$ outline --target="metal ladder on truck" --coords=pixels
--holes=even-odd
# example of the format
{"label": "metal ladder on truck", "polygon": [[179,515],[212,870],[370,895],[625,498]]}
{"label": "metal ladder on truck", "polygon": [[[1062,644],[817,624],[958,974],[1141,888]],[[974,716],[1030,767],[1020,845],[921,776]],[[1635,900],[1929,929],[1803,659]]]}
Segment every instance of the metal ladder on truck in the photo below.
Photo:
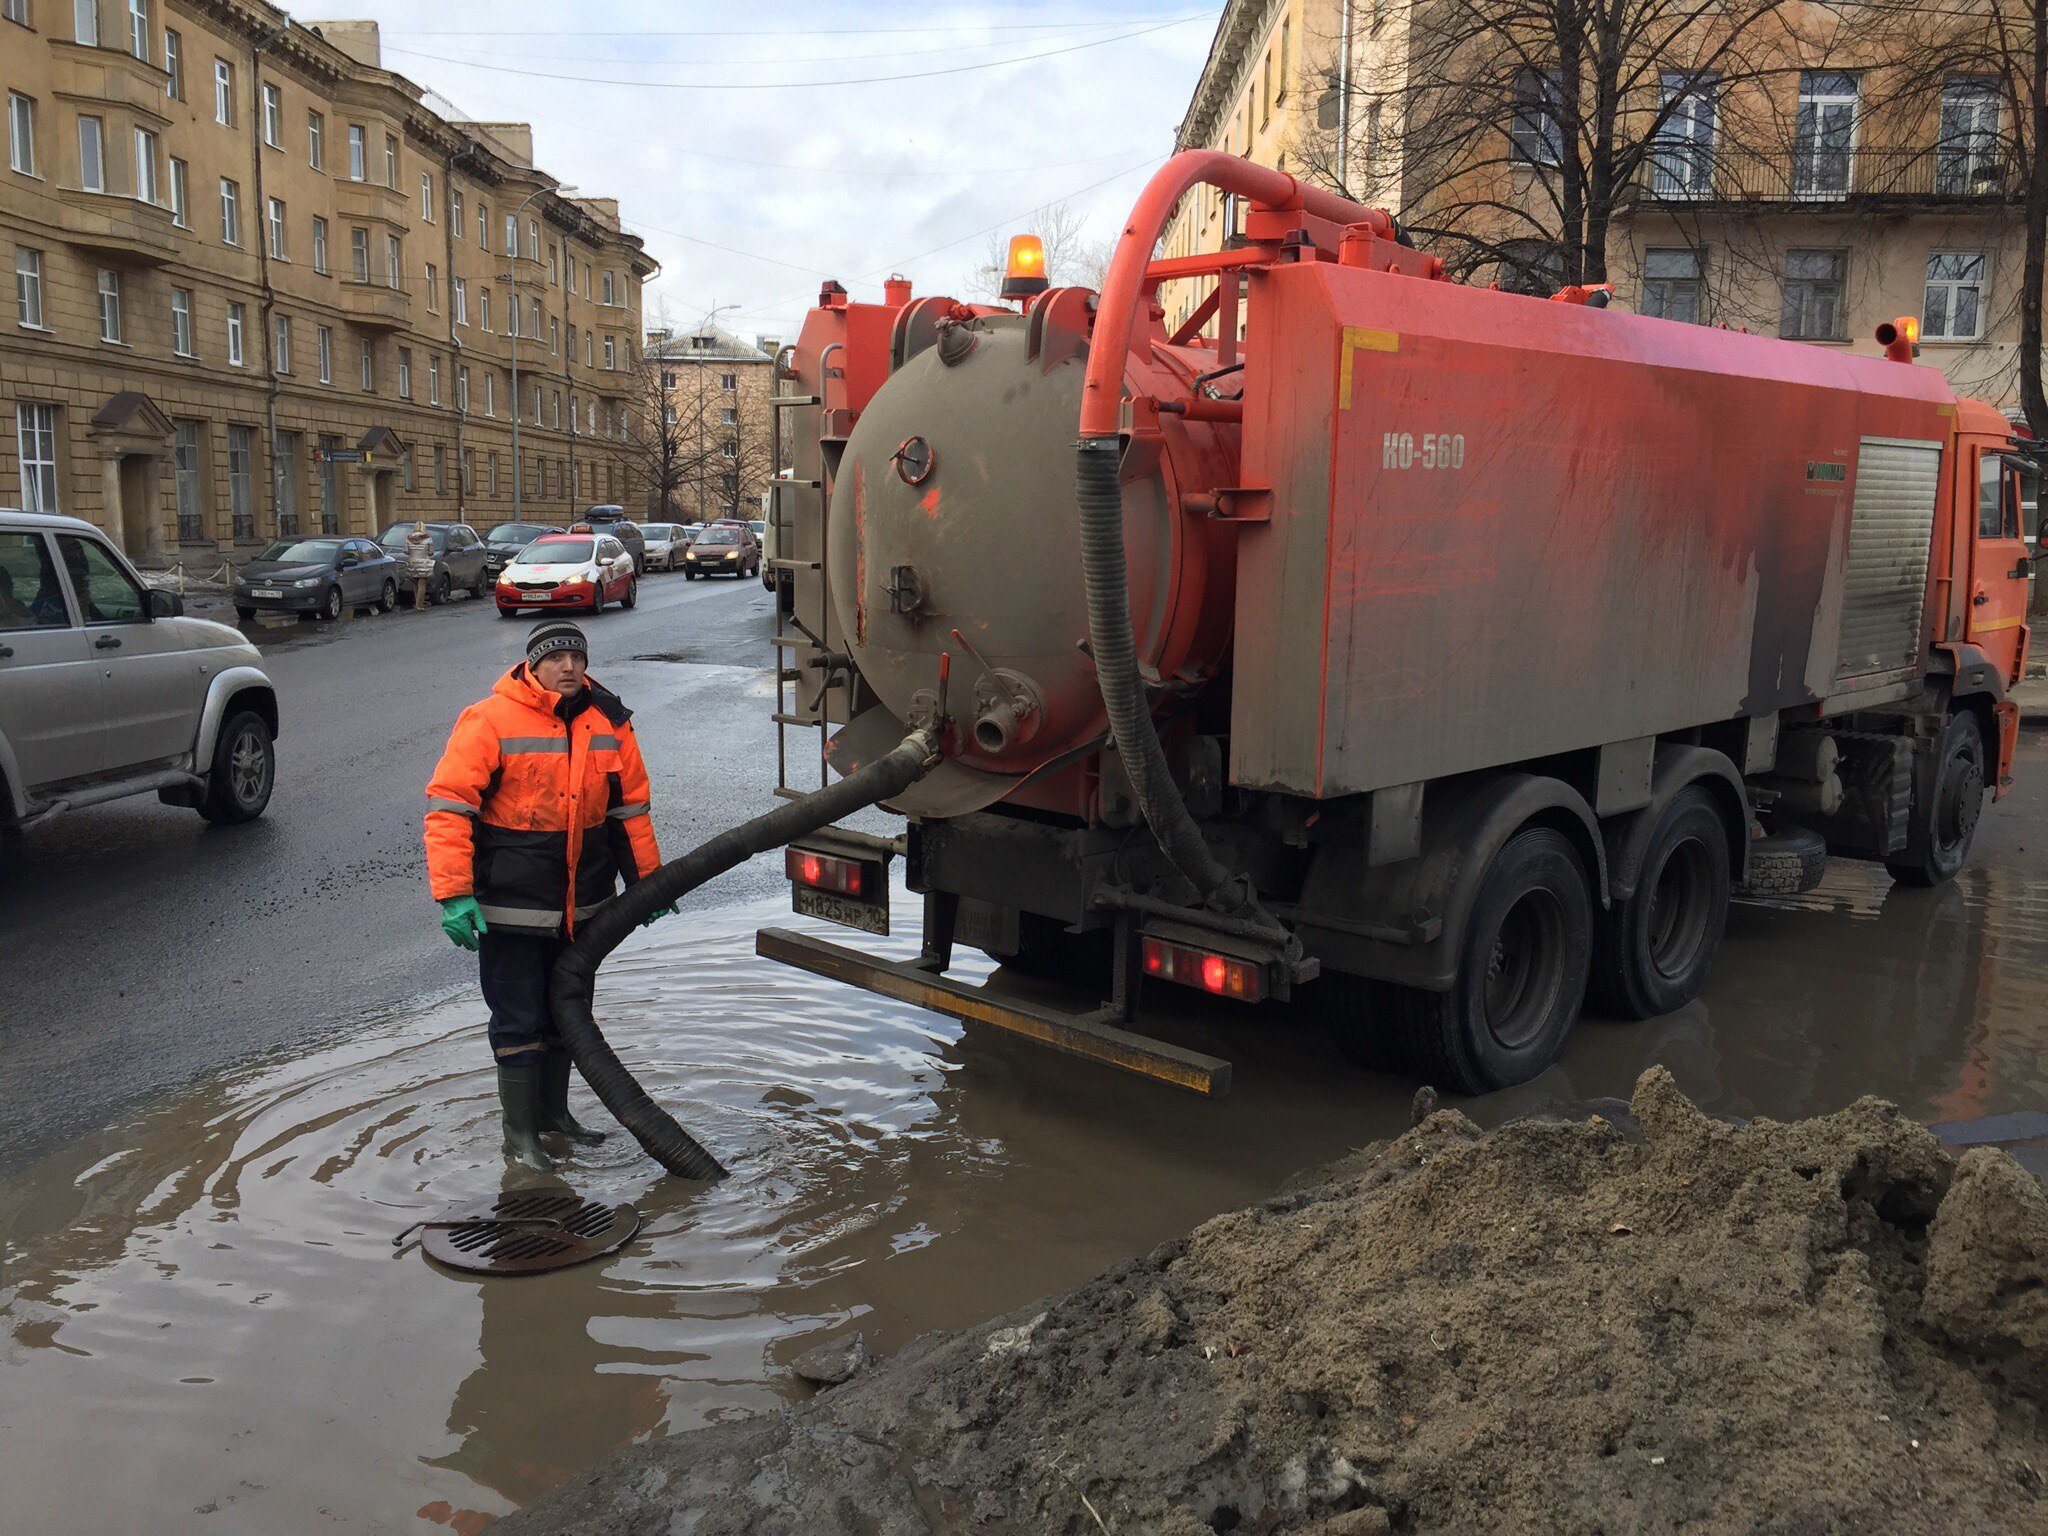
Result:
{"label": "metal ladder on truck", "polygon": [[[823,590],[825,545],[828,535],[829,488],[823,477],[804,481],[784,476],[784,411],[823,406],[826,370],[821,363],[820,394],[796,395],[782,393],[782,384],[793,375],[793,345],[777,354],[773,372],[775,391],[770,398],[772,472],[766,518],[776,536],[777,555],[768,562],[776,577],[776,632],[774,636],[776,686],[774,714],[777,746],[777,779],[774,792],[779,798],[794,799],[829,784],[828,747],[831,733],[823,698],[834,682],[833,674],[814,660],[829,653],[824,638],[810,631],[797,617],[793,597],[786,608],[781,594],[785,581],[793,587],[800,571],[816,572]],[[814,562],[789,555],[790,495],[816,495],[820,558]],[[795,727],[817,731],[817,784],[800,787],[791,784],[789,731]],[[800,714],[801,687],[815,677],[819,691]]]}

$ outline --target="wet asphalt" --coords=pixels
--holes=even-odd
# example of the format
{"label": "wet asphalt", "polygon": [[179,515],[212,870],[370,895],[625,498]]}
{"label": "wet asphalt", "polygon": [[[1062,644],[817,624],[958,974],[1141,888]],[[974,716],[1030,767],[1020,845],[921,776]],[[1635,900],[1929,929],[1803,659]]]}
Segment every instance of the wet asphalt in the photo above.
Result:
{"label": "wet asphalt", "polygon": [[[263,618],[248,624],[280,693],[278,786],[266,816],[247,827],[210,827],[195,813],[142,797],[79,812],[32,831],[0,866],[0,1172],[7,1172],[217,1068],[343,1034],[366,1019],[474,984],[474,960],[445,940],[426,888],[421,841],[422,791],[457,714],[518,659],[532,618],[508,623],[486,602],[460,597],[444,607],[316,624]],[[656,827],[668,856],[769,806],[775,771],[771,599],[758,580],[644,578],[637,608],[590,619],[593,674],[626,698],[654,774]],[[696,895],[695,907],[778,888],[774,870],[755,864]]]}

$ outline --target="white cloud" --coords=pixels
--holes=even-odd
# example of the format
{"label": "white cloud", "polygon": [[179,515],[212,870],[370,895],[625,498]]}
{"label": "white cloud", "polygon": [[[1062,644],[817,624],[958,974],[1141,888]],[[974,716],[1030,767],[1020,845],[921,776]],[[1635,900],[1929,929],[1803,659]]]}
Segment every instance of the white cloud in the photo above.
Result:
{"label": "white cloud", "polygon": [[[540,166],[586,193],[619,198],[623,217],[664,266],[647,299],[687,326],[715,304],[738,306],[720,321],[733,331],[791,336],[825,275],[874,297],[887,270],[902,269],[922,292],[967,293],[986,242],[982,231],[1066,195],[1088,214],[1090,238],[1108,241],[1151,167],[1168,153],[1214,29],[1217,0],[1120,0],[1114,9],[1062,0],[1049,4],[866,4],[747,8],[639,0],[569,9],[527,0],[361,0],[354,9],[381,22],[386,65],[445,97],[472,118],[531,121]],[[925,78],[839,87],[810,82],[916,73]],[[776,89],[681,90],[658,83],[775,84]],[[1042,54],[1001,68],[929,73]],[[557,76],[648,84],[591,84]]]}

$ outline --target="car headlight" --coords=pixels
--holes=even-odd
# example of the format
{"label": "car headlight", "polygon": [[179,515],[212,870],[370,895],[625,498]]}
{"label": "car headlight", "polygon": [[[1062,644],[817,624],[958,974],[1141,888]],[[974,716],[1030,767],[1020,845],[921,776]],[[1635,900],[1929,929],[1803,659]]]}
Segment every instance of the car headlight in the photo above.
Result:
{"label": "car headlight", "polygon": [[318,577],[309,577],[297,580],[292,585],[296,588],[311,588],[320,585],[324,578]]}

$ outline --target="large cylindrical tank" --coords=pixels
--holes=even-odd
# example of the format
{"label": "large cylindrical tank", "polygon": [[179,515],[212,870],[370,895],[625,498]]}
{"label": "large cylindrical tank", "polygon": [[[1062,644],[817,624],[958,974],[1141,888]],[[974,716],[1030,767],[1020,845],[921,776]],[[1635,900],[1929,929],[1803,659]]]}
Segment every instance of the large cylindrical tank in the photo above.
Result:
{"label": "large cylindrical tank", "polygon": [[[926,332],[926,344],[905,356],[854,425],[834,477],[826,561],[830,593],[855,665],[881,703],[901,721],[913,717],[918,693],[937,691],[941,652],[952,652],[948,707],[956,725],[947,749],[963,765],[997,775],[1023,775],[1101,737],[1106,723],[1085,644],[1089,630],[1079,549],[1073,461],[1086,353],[1078,335],[1061,336],[1049,294],[1033,318],[999,312],[948,321]],[[1182,510],[1182,492],[1208,488],[1226,460],[1221,435],[1236,427],[1174,421],[1127,453],[1123,473],[1133,626],[1139,656],[1163,678],[1196,681],[1215,670],[1228,643],[1231,551],[1214,523]],[[1133,360],[1131,392],[1186,395],[1185,363],[1165,348]]]}

